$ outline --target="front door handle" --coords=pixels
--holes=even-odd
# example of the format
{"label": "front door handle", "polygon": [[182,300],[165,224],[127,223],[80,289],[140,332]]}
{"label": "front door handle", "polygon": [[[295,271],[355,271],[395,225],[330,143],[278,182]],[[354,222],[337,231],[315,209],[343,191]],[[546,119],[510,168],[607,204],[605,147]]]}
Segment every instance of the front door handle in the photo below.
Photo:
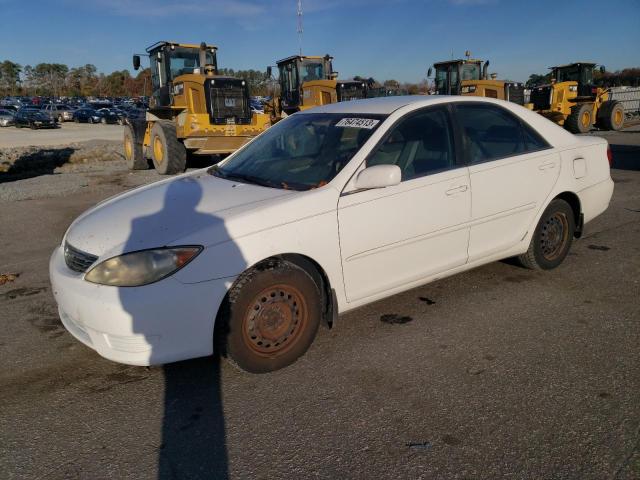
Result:
{"label": "front door handle", "polygon": [[461,186],[457,186],[445,191],[446,195],[450,196],[453,195],[467,191],[468,187],[468,185],[459,185]]}

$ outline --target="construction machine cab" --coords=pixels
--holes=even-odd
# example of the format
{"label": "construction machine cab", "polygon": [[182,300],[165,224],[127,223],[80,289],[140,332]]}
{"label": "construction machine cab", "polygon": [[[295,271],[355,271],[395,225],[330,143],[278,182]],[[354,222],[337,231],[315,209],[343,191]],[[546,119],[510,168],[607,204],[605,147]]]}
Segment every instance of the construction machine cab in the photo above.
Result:
{"label": "construction machine cab", "polygon": [[335,78],[337,74],[333,72],[332,65],[332,61],[333,57],[326,55],[324,57],[318,56],[308,56],[296,55],[277,61],[276,63],[279,70],[279,77],[281,101],[282,108],[286,111],[294,111],[299,109],[303,104],[303,84],[310,81],[331,80]]}
{"label": "construction machine cab", "polygon": [[[150,62],[152,89],[151,104],[152,108],[166,108],[171,106],[171,89],[175,78],[181,75],[199,73],[204,74],[208,73],[217,75],[217,59],[216,55],[217,47],[203,43],[199,45],[160,41],[145,49],[149,56]],[[140,64],[139,55],[134,55],[133,63],[136,71]]]}
{"label": "construction machine cab", "polygon": [[571,64],[551,67],[552,73],[552,77],[556,83],[569,82],[577,82],[577,89],[578,97],[595,97],[594,71],[596,66],[596,63],[573,63]]}
{"label": "construction machine cab", "polygon": [[440,95],[461,95],[462,81],[486,79],[486,75],[489,62],[485,62],[484,67],[481,60],[470,59],[468,58],[435,63],[435,73],[436,93]]}

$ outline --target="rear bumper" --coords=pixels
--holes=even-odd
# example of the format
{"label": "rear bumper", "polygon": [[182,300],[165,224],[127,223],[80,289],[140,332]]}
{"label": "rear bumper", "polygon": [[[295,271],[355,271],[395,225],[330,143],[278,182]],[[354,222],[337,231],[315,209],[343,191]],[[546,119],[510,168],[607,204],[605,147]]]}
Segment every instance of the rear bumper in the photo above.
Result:
{"label": "rear bumper", "polygon": [[93,284],[84,280],[83,275],[68,269],[64,261],[63,249],[59,247],[54,252],[50,261],[50,279],[62,323],[73,336],[105,358],[118,362],[134,365],[155,365],[209,355],[213,352],[213,334],[215,318],[220,304],[233,279],[208,281],[195,284],[184,284],[171,277],[147,286],[120,288]]}

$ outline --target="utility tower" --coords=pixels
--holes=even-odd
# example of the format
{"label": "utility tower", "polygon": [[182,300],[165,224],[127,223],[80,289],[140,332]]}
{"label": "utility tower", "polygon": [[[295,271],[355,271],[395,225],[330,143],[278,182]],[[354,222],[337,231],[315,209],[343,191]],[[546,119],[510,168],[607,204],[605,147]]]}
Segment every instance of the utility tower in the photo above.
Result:
{"label": "utility tower", "polygon": [[303,29],[302,14],[303,16],[302,5],[302,0],[298,0],[297,3],[297,29],[299,44],[299,53],[302,57],[302,45]]}

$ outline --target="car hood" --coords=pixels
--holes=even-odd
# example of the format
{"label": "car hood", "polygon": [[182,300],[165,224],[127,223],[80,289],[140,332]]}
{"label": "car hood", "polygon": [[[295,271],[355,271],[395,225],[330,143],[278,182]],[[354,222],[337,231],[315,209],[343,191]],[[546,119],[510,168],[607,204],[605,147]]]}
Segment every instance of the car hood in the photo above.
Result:
{"label": "car hood", "polygon": [[65,241],[76,248],[97,256],[114,255],[137,250],[180,244],[180,240],[189,237],[190,244],[210,245],[230,239],[226,223],[229,218],[241,211],[250,211],[281,198],[294,195],[298,192],[263,187],[224,180],[203,171],[193,173],[155,183],[108,199],[84,213],[73,222],[65,236]]}

